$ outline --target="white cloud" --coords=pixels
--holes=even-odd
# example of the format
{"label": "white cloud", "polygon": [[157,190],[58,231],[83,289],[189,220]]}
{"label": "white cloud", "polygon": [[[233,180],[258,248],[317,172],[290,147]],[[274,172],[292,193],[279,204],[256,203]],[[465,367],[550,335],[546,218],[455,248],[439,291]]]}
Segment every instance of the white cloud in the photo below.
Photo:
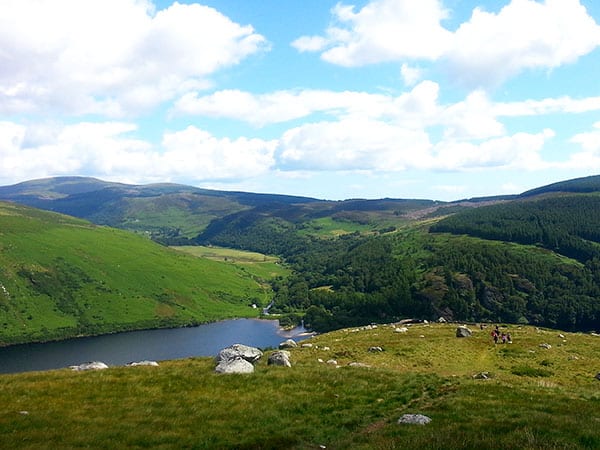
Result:
{"label": "white cloud", "polygon": [[427,134],[423,131],[407,129],[390,125],[380,121],[347,119],[335,122],[324,122],[308,124],[288,130],[282,137],[279,144],[278,158],[283,168],[295,170],[311,170],[322,171],[331,170],[398,171],[413,168],[426,167],[429,163],[429,151],[431,146]]}
{"label": "white cloud", "polygon": [[580,57],[590,52],[600,44],[600,28],[578,0],[546,0],[542,2],[531,0],[513,0],[496,14],[476,8],[468,22],[462,24],[454,34],[453,46],[445,55],[456,76],[468,85],[483,85],[496,84],[526,69],[550,69],[575,61]]}
{"label": "white cloud", "polygon": [[431,117],[437,112],[438,84],[430,81],[423,81],[411,90],[396,97],[388,95],[349,91],[338,92],[325,90],[300,90],[278,91],[267,94],[257,94],[236,90],[226,90],[203,96],[193,92],[184,95],[175,103],[174,114],[186,114],[235,119],[248,122],[257,126],[264,126],[269,124],[285,122],[306,117],[316,113],[323,113],[338,118],[360,117],[369,118],[379,118],[383,117],[420,126],[425,117]]}
{"label": "white cloud", "polygon": [[423,74],[423,70],[417,67],[412,67],[405,63],[401,67],[401,75],[404,82],[407,86],[413,86],[422,78]]}
{"label": "white cloud", "polygon": [[541,152],[546,141],[554,137],[554,132],[548,129],[536,134],[524,133],[517,133],[511,136],[505,136],[489,139],[478,144],[468,141],[444,140],[437,144],[433,152],[436,168],[442,170],[465,170],[493,168],[531,170],[541,169],[548,166],[541,157]]}
{"label": "white cloud", "polygon": [[164,134],[162,148],[156,148],[147,142],[130,136],[137,130],[136,125],[122,122],[88,123],[52,127],[42,126],[27,126],[0,121],[0,182],[9,183],[41,177],[78,174],[109,178],[113,180],[136,182],[168,181],[174,178],[199,181],[238,178],[250,178],[265,174],[274,164],[275,142],[243,138],[234,140],[217,138],[193,126],[177,132]]}
{"label": "white cloud", "polygon": [[568,96],[564,96],[557,98],[548,98],[540,100],[528,100],[517,102],[497,103],[493,105],[493,111],[498,116],[525,116],[542,115],[556,113],[581,113],[600,110],[600,97],[590,97],[578,99],[574,99]]}
{"label": "white cloud", "polygon": [[478,7],[474,9],[469,20],[461,24],[454,33],[442,26],[441,21],[449,15],[439,0],[412,1],[408,0],[372,0],[357,12],[350,6],[339,4],[331,12],[337,24],[328,28],[323,36],[300,37],[293,45],[301,51],[319,51],[324,61],[348,67],[394,61],[406,63],[407,60],[444,61],[457,81],[472,87],[493,86],[527,69],[550,69],[576,61],[580,57],[589,53],[600,45],[600,28],[578,0],[512,0],[497,13],[488,12]]}
{"label": "white cloud", "polygon": [[331,10],[336,24],[328,28],[324,37],[316,36],[302,36],[291,44],[301,51],[323,51],[322,58],[329,62],[349,67],[408,58],[436,59],[444,52],[444,46],[451,34],[440,25],[440,21],[447,16],[439,0],[421,0],[417,2],[410,0],[373,0],[356,13],[353,6],[349,6],[339,3]]}
{"label": "white cloud", "polygon": [[265,39],[249,26],[240,26],[214,9],[197,4],[187,5],[175,3],[167,9],[155,12],[151,2],[143,0],[4,0],[0,17],[0,113],[65,110],[73,114],[97,113],[114,116],[133,113],[158,104],[190,89],[197,89],[207,86],[209,76],[220,69],[237,64],[244,58],[266,47]]}

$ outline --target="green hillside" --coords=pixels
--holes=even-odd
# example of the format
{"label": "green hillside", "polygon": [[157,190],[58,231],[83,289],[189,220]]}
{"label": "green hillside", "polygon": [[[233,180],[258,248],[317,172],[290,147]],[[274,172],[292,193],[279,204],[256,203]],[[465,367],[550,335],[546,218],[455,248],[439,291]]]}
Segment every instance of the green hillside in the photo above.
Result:
{"label": "green hillside", "polygon": [[[488,328],[471,327],[472,337],[455,338],[456,325],[413,324],[402,334],[393,326],[345,329],[311,339],[313,346],[291,349],[292,368],[268,366],[264,355],[251,375],[217,375],[213,358],[197,358],[159,363],[160,367],[115,367],[95,372],[54,371],[0,376],[0,447],[10,449],[73,448],[179,449],[183,448],[254,449],[540,449],[596,449],[600,447],[600,381],[595,378],[600,366],[600,337],[529,327],[499,325],[501,332],[511,333],[512,343],[494,345]],[[428,425],[398,424],[403,414],[422,414],[432,419]],[[382,351],[368,351],[375,346]]]}
{"label": "green hillside", "polygon": [[271,295],[263,280],[245,270],[230,263],[198,258],[168,249],[129,232],[94,225],[82,220],[8,203],[0,203],[0,344],[34,341],[135,329],[190,325],[224,318],[256,315],[250,304],[267,305]]}

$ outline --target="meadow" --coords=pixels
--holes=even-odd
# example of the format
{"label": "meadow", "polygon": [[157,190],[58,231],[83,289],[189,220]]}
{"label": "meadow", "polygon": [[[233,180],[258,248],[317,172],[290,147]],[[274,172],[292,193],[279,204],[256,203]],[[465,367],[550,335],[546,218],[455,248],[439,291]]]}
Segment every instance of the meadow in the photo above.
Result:
{"label": "meadow", "polygon": [[[0,448],[28,449],[51,448],[131,448],[342,449],[402,448],[457,449],[489,448],[500,449],[594,449],[600,447],[600,381],[594,377],[600,370],[600,336],[523,326],[500,326],[512,334],[513,344],[494,344],[489,334],[491,327],[470,326],[472,337],[456,338],[454,324],[412,324],[404,334],[391,325],[340,330],[311,338],[312,347],[299,347],[291,350],[292,368],[267,366],[265,355],[250,375],[215,375],[212,357],[160,362],[160,367],[115,367],[95,372],[51,371],[0,376]],[[399,417],[408,413],[424,414],[432,419],[428,425],[398,424]],[[368,351],[373,347],[381,347],[381,351]]]}

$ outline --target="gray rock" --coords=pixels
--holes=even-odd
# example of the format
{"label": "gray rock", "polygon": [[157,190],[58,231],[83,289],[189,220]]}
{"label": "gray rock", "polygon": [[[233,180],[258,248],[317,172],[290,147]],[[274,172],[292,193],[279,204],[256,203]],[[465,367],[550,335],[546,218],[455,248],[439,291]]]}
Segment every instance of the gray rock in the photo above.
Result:
{"label": "gray rock", "polygon": [[436,321],[439,323],[445,323],[448,321],[442,316]]}
{"label": "gray rock", "polygon": [[356,362],[352,362],[347,365],[350,367],[356,367],[367,368],[372,367],[369,365],[364,363]]}
{"label": "gray rock", "polygon": [[405,414],[398,419],[398,424],[410,424],[425,425],[431,422],[431,418],[427,416],[420,414]]}
{"label": "gray rock", "polygon": [[216,358],[216,362],[219,363],[223,361],[231,360],[239,358],[243,359],[249,363],[253,363],[257,361],[262,357],[263,353],[260,349],[253,347],[248,346],[241,344],[234,344],[230,346],[221,350]]}
{"label": "gray rock", "polygon": [[157,367],[159,366],[158,362],[154,361],[147,360],[143,360],[143,361],[136,362],[132,362],[127,365],[132,367],[136,366],[152,366]]}
{"label": "gray rock", "polygon": [[369,352],[382,352],[384,351],[382,347],[378,346],[373,346],[368,349]]}
{"label": "gray rock", "polygon": [[231,359],[225,360],[221,360],[215,368],[215,372],[225,374],[237,374],[254,373],[254,365],[241,357],[236,357]]}
{"label": "gray rock", "polygon": [[296,342],[295,341],[291,339],[287,339],[287,340],[279,344],[279,349],[291,348],[295,348],[298,346]]}
{"label": "gray rock", "polygon": [[291,367],[290,356],[290,352],[283,350],[273,352],[268,359],[268,365],[274,365],[278,366]]}
{"label": "gray rock", "polygon": [[473,375],[473,379],[489,379],[490,377],[490,376],[489,372],[480,372],[480,373]]}
{"label": "gray rock", "polygon": [[469,337],[472,335],[472,331],[468,328],[465,326],[461,326],[456,329],[456,337],[460,338],[465,337]]}
{"label": "gray rock", "polygon": [[108,369],[108,367],[105,363],[96,361],[94,362],[89,362],[78,365],[70,366],[71,369],[75,371],[99,370]]}
{"label": "gray rock", "polygon": [[540,348],[549,349],[553,348],[552,347],[550,344],[546,343],[543,343],[539,345]]}

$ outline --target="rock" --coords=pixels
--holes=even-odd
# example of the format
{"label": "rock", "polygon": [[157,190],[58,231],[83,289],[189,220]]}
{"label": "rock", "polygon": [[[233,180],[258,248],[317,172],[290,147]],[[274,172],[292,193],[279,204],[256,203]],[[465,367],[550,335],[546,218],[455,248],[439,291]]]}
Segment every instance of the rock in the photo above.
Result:
{"label": "rock", "polygon": [[216,362],[219,363],[223,361],[232,360],[237,358],[241,358],[250,363],[253,363],[257,361],[262,357],[263,353],[260,349],[253,347],[248,346],[241,344],[234,344],[229,347],[222,349],[219,353],[216,358]]}
{"label": "rock", "polygon": [[338,364],[336,360],[332,359],[329,359],[327,362],[327,364],[338,366],[336,365]]}
{"label": "rock", "polygon": [[219,373],[228,374],[237,374],[254,373],[254,365],[241,357],[234,357],[236,358],[225,360],[221,360],[215,368],[215,372]]}
{"label": "rock", "polygon": [[292,339],[287,339],[287,340],[279,344],[279,349],[291,348],[295,348],[298,346],[296,342]]}
{"label": "rock", "polygon": [[448,321],[443,317],[438,317],[440,318],[436,321],[439,323],[445,323]]}
{"label": "rock", "polygon": [[490,377],[490,376],[489,372],[480,372],[480,373],[473,375],[473,379],[489,379]]}
{"label": "rock", "polygon": [[600,372],[597,374],[596,374],[595,378],[600,381]]}
{"label": "rock", "polygon": [[127,365],[132,367],[135,366],[152,366],[157,367],[159,366],[158,362],[154,361],[145,360],[137,362],[132,362]]}
{"label": "rock", "polygon": [[558,334],[558,337],[562,339],[565,339],[565,336],[562,334]]}
{"label": "rock", "polygon": [[313,344],[311,343],[305,343],[301,344],[301,347],[304,348],[312,348],[313,346]]}
{"label": "rock", "polygon": [[469,337],[472,335],[472,331],[468,328],[465,326],[461,326],[456,329],[456,337],[460,338],[465,337]]}
{"label": "rock", "polygon": [[278,366],[291,367],[290,356],[290,352],[283,350],[279,350],[281,351],[276,351],[271,354],[268,359],[268,365],[274,365]]}
{"label": "rock", "polygon": [[398,419],[398,424],[410,424],[425,425],[430,423],[432,419],[427,416],[420,414],[405,414]]}
{"label": "rock", "polygon": [[368,349],[369,352],[382,352],[384,351],[382,347],[378,346],[373,346]]}
{"label": "rock", "polygon": [[543,343],[539,345],[540,348],[549,349],[553,348],[552,347],[550,344],[546,343]]}
{"label": "rock", "polygon": [[371,367],[370,365],[358,362],[352,362],[347,365],[350,367],[358,367],[367,368]]}
{"label": "rock", "polygon": [[402,327],[400,328],[396,328],[394,331],[394,332],[399,333],[404,333],[408,332],[408,328],[406,327]]}
{"label": "rock", "polygon": [[97,362],[89,362],[78,365],[72,366],[70,366],[71,369],[75,371],[99,370],[108,369],[108,367],[105,363],[96,361]]}

